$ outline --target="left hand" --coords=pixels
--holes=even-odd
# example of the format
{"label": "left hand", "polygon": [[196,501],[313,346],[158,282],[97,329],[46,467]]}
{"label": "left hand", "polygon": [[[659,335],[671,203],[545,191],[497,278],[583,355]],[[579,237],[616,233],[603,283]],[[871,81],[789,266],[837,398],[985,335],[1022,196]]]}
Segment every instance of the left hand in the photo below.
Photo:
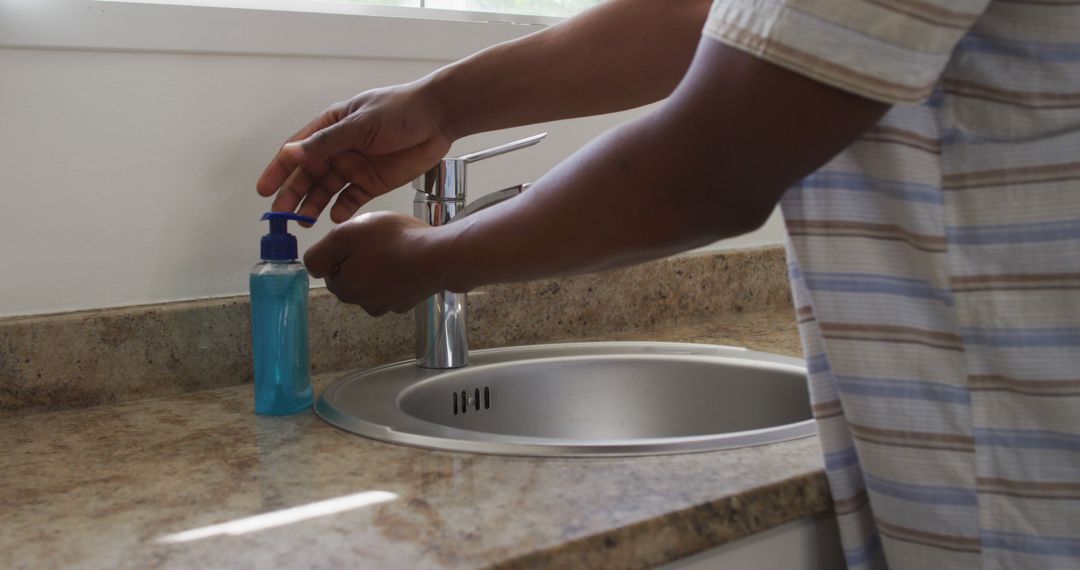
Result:
{"label": "left hand", "polygon": [[271,208],[275,211],[291,211],[317,218],[337,194],[337,199],[331,210],[331,220],[342,223],[370,200],[404,184],[422,174],[447,153],[453,140],[444,129],[445,119],[438,97],[430,91],[430,83],[419,81],[411,84],[366,91],[346,101],[332,105],[287,141],[264,171],[257,184],[257,191],[265,197],[278,193]]}
{"label": "left hand", "polygon": [[408,311],[421,301],[441,289],[435,271],[438,264],[426,262],[435,229],[412,217],[392,212],[383,211],[362,214],[338,226],[305,253],[304,262],[311,276],[325,279],[328,290],[344,302],[360,305],[370,315],[379,316],[391,310],[399,313]]}

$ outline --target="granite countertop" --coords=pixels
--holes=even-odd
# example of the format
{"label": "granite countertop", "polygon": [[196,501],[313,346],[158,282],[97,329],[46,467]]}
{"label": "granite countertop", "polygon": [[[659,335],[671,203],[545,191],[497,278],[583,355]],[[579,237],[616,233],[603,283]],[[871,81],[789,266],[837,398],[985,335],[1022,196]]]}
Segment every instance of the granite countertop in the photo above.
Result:
{"label": "granite countertop", "polygon": [[[0,438],[6,445],[0,460],[0,568],[79,568],[490,568],[639,568],[663,563],[805,516],[831,508],[816,437],[729,451],[670,456],[603,459],[546,459],[473,455],[417,449],[373,441],[338,430],[309,413],[281,419],[253,415],[250,384],[71,411],[51,412],[0,420]],[[756,350],[799,354],[790,308],[735,315],[715,325],[677,326],[594,340],[645,339],[743,345]],[[317,376],[317,390],[343,373]],[[300,513],[305,519],[289,523],[280,516]],[[317,508],[285,510],[315,503]],[[212,526],[242,520],[231,527]]]}

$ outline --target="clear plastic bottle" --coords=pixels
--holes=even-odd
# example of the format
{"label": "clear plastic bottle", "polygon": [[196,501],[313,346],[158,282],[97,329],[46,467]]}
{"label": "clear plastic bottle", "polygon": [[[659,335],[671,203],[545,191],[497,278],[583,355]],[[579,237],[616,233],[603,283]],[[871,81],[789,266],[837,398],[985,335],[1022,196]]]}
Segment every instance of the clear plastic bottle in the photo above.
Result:
{"label": "clear plastic bottle", "polygon": [[249,278],[252,313],[252,331],[254,366],[255,410],[260,415],[287,415],[300,412],[312,406],[313,394],[310,379],[308,325],[308,275],[302,263],[297,260],[297,245],[295,237],[287,233],[286,224],[289,219],[314,223],[313,219],[286,212],[272,212],[264,215],[262,219],[270,221],[271,230],[261,241],[262,261],[254,266]]}

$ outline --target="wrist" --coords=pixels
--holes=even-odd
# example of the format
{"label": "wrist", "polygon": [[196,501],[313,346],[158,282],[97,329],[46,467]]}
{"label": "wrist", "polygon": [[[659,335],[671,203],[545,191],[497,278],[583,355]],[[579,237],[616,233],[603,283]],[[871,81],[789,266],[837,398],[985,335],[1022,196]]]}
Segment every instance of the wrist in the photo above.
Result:
{"label": "wrist", "polygon": [[427,277],[438,291],[446,290],[458,293],[463,293],[483,284],[476,279],[475,270],[468,255],[468,250],[461,246],[462,237],[460,230],[466,227],[465,222],[430,228],[425,231],[419,260]]}
{"label": "wrist", "polygon": [[462,122],[464,114],[455,85],[459,84],[456,78],[458,72],[459,64],[455,63],[443,67],[416,81],[416,89],[425,98],[432,109],[443,134],[453,142],[471,133]]}
{"label": "wrist", "polygon": [[456,283],[456,260],[452,252],[452,244],[448,243],[449,236],[445,226],[435,227],[425,225],[420,228],[418,233],[410,245],[410,250],[413,255],[413,261],[416,265],[416,275],[434,292],[445,290],[453,290]]}

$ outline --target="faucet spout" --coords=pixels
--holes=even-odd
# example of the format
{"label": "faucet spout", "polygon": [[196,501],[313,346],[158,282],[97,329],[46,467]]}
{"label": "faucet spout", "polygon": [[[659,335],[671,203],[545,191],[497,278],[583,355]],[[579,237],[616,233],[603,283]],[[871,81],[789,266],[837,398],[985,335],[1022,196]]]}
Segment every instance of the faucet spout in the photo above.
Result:
{"label": "faucet spout", "polygon": [[[414,202],[414,215],[432,226],[445,225],[497,204],[523,192],[530,185],[521,184],[493,192],[466,206],[466,165],[487,158],[536,144],[544,137],[546,133],[453,159],[444,159],[427,173],[413,182],[413,187],[417,190]],[[468,364],[467,314],[467,294],[441,291],[420,303],[415,309],[416,335],[416,365],[423,368],[444,369],[464,367]]]}
{"label": "faucet spout", "polygon": [[[415,309],[416,329],[416,365],[423,368],[446,369],[463,367],[468,364],[467,294],[441,291],[421,302]],[[488,194],[463,208],[453,207],[451,212],[449,205],[427,200],[427,196],[418,192],[414,206],[418,216],[439,216],[440,211],[449,218],[445,223],[452,223],[518,195],[528,188],[530,184],[526,183],[510,187]]]}

